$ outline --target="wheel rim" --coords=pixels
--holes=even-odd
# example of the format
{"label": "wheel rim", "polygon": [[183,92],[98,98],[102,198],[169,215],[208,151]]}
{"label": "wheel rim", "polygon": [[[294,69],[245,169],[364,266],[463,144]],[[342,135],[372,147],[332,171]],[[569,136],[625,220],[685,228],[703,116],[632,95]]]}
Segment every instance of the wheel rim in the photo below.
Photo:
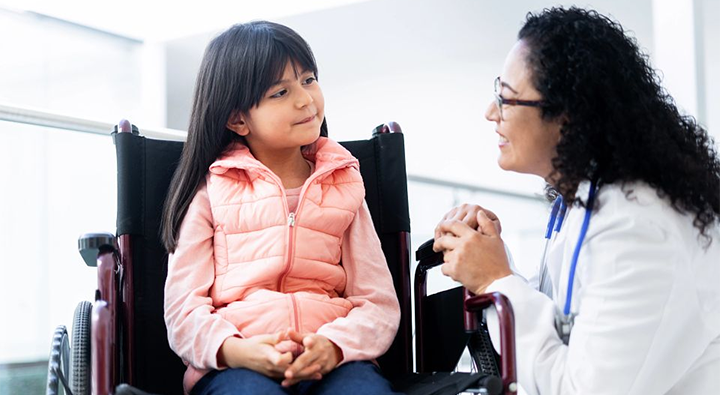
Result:
{"label": "wheel rim", "polygon": [[66,376],[65,372],[67,372],[69,365],[69,359],[70,349],[67,331],[65,325],[61,325],[56,328],[53,336],[48,367],[47,395],[65,394],[64,385],[67,385]]}

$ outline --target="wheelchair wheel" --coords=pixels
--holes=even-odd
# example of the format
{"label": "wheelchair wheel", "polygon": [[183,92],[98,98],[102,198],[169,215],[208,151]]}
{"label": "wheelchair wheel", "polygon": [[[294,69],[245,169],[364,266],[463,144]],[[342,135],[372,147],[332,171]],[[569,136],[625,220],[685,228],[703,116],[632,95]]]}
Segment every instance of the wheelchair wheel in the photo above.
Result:
{"label": "wheelchair wheel", "polygon": [[48,395],[66,394],[65,388],[68,388],[65,372],[67,372],[69,365],[69,356],[70,352],[67,331],[65,325],[61,325],[56,328],[53,336],[49,361],[48,366],[48,375],[46,393]]}
{"label": "wheelchair wheel", "polygon": [[82,301],[77,306],[74,315],[72,331],[72,338],[71,355],[72,363],[69,375],[70,387],[73,395],[89,395],[91,390],[90,386],[91,364],[91,320],[92,304],[86,301]]}

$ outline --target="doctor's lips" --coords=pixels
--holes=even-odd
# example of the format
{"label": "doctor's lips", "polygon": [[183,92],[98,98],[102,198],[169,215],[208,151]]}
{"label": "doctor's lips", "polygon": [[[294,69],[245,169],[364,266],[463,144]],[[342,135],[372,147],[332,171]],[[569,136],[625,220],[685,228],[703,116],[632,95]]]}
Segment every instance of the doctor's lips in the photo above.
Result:
{"label": "doctor's lips", "polygon": [[499,137],[498,143],[499,147],[502,147],[508,144],[509,144],[509,140],[504,136],[500,134],[500,133],[496,131]]}

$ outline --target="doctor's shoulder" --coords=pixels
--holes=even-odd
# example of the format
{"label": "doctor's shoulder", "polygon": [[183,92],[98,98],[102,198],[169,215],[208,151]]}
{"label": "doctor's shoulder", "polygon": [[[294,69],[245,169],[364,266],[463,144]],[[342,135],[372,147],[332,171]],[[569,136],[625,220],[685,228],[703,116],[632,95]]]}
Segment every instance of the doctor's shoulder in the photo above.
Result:
{"label": "doctor's shoulder", "polygon": [[694,224],[695,214],[677,210],[667,196],[645,182],[620,182],[611,184],[603,185],[598,194],[597,203],[598,217],[610,217],[616,225],[621,224],[628,226],[635,225],[645,231],[654,231],[662,232],[667,240],[676,243],[681,243],[691,249],[696,249],[720,251],[720,225],[716,222],[715,226],[711,226],[706,229],[706,237],[701,235],[699,230]]}
{"label": "doctor's shoulder", "polygon": [[676,211],[667,197],[658,194],[658,190],[644,182],[618,182],[602,185],[598,191],[591,226],[598,231],[609,232],[621,232],[626,235],[638,232],[646,232],[657,233],[655,240],[685,239],[685,234],[694,230],[692,216]]}

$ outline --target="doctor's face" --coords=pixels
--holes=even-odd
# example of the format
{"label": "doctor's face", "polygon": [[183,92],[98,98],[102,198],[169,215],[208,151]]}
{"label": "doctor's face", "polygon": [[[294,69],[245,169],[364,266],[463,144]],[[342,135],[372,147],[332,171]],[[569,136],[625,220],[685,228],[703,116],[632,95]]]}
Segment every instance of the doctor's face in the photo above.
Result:
{"label": "doctor's face", "polygon": [[498,163],[502,169],[523,173],[537,175],[547,180],[553,170],[551,161],[556,155],[556,146],[559,140],[561,124],[558,120],[549,121],[542,118],[542,110],[537,106],[543,99],[531,82],[532,71],[525,59],[529,49],[522,40],[516,43],[507,56],[501,75],[496,85],[496,100],[489,104],[485,117],[496,124],[495,130],[499,137],[498,146],[500,151]]}

